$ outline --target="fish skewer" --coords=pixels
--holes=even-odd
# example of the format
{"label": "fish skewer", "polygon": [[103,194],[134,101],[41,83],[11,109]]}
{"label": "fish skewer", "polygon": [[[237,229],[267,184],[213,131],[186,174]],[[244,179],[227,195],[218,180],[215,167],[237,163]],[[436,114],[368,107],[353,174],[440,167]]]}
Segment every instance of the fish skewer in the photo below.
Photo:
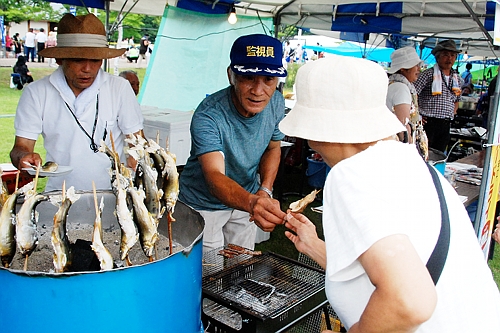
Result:
{"label": "fish skewer", "polygon": [[74,187],[70,187],[66,195],[65,186],[65,182],[63,182],[62,195],[61,197],[53,196],[50,199],[54,205],[59,206],[58,210],[54,216],[54,223],[51,235],[51,241],[53,249],[54,249],[53,262],[56,273],[61,273],[67,271],[71,265],[72,259],[72,254],[70,248],[70,243],[67,234],[66,221],[67,223],[67,216],[70,208],[73,203],[81,197],[75,193]]}
{"label": "fish skewer", "polygon": [[[16,227],[15,222],[16,221],[15,210],[17,200],[20,194],[24,193],[25,187],[18,189],[17,186],[18,182],[16,181],[15,191],[11,194],[7,196],[7,198],[3,204],[0,214],[0,257],[2,265],[6,268],[9,267],[15,254],[16,248],[15,231]],[[16,179],[20,176],[18,171]]]}
{"label": "fish skewer", "polygon": [[25,258],[24,270],[27,271],[27,264],[29,256],[37,246],[38,240],[36,226],[38,218],[38,212],[35,211],[35,207],[42,201],[48,198],[44,195],[36,193],[36,188],[40,167],[38,167],[33,184],[33,188],[25,192],[25,200],[16,216],[16,240],[19,251]]}
{"label": "fish skewer", "polygon": [[297,201],[293,202],[289,205],[289,209],[294,213],[301,213],[304,211],[308,204],[312,203],[315,199],[317,194],[320,190],[314,190],[309,194],[307,195],[303,198]]}
{"label": "fish skewer", "polygon": [[116,196],[116,214],[121,230],[120,259],[126,261],[127,267],[132,265],[128,255],[131,248],[136,244],[139,239],[139,235],[136,229],[133,218],[133,213],[129,209],[127,203],[127,177],[119,173],[117,168],[116,173],[117,177],[115,181],[116,183],[114,187]]}
{"label": "fish skewer", "polygon": [[144,202],[145,194],[142,189],[136,189],[135,187],[131,187],[127,190],[131,197],[134,208],[134,219],[139,230],[139,239],[144,252],[149,259],[150,262],[153,261],[153,252],[155,244],[158,239],[157,224],[151,213],[149,213]]}
{"label": "fish skewer", "polygon": [[113,267],[113,260],[112,256],[109,251],[104,245],[102,239],[102,222],[101,218],[104,205],[104,197],[101,197],[101,202],[98,206],[97,199],[97,195],[94,181],[92,183],[93,187],[95,210],[96,208],[96,216],[94,224],[93,236],[91,248],[95,253],[100,262],[101,270],[111,270]]}

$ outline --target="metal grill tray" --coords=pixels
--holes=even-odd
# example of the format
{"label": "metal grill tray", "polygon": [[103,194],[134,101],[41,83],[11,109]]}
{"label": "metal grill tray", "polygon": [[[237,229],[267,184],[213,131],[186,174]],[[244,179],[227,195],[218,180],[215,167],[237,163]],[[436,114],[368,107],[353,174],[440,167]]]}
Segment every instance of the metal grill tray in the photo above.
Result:
{"label": "metal grill tray", "polygon": [[289,310],[294,309],[293,313],[306,312],[325,302],[324,289],[324,271],[311,267],[294,260],[270,252],[254,256],[244,254],[231,258],[226,258],[218,254],[221,248],[205,253],[202,286],[204,296],[209,298],[240,313],[244,312],[261,320],[281,318],[290,316]]}

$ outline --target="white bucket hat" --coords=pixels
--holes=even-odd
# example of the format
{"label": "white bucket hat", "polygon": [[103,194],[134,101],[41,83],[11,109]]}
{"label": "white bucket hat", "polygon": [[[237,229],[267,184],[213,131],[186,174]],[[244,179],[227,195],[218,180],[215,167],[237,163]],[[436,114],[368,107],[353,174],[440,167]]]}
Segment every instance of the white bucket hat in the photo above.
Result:
{"label": "white bucket hat", "polygon": [[299,69],[296,78],[296,94],[297,100],[294,107],[279,124],[279,128],[285,135],[321,142],[344,143],[363,143],[377,141],[406,130],[399,120],[386,106],[386,96],[388,84],[388,78],[383,68],[377,64],[368,60],[351,57],[330,55],[332,56],[307,63]]}
{"label": "white bucket hat", "polygon": [[391,55],[391,67],[386,71],[390,74],[396,73],[399,69],[408,69],[413,67],[417,65],[422,62],[418,55],[413,47],[405,47],[394,51]]}

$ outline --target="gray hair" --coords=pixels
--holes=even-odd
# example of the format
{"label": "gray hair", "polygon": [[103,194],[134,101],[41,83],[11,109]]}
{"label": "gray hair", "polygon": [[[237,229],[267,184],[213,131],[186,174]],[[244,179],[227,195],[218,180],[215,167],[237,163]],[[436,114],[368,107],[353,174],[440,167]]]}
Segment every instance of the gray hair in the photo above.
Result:
{"label": "gray hair", "polygon": [[120,71],[119,76],[120,76],[124,78],[128,77],[127,76],[127,75],[132,74],[137,76],[137,72],[136,72],[132,70],[126,70],[121,72]]}

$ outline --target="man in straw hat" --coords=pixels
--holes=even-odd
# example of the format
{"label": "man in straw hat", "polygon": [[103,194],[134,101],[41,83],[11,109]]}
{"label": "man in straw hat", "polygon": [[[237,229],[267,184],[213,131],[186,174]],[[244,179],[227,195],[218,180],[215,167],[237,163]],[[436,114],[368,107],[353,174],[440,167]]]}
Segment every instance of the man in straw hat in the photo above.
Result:
{"label": "man in straw hat", "polygon": [[[458,195],[445,178],[424,162],[414,145],[407,145],[392,138],[405,128],[386,106],[387,76],[381,66],[368,60],[339,56],[331,56],[305,65],[299,69],[296,78],[297,101],[295,106],[280,124],[281,131],[287,135],[307,139],[310,147],[321,154],[325,162],[332,168],[327,177],[323,194],[323,225],[325,242],[318,238],[314,225],[303,214],[287,213],[285,226],[293,231],[285,233],[299,251],[309,256],[326,269],[325,291],[332,306],[350,333],[365,332],[500,332],[500,294],[482,254],[466,211]],[[441,197],[448,212],[449,242],[440,258],[445,260],[442,271],[425,266],[436,245],[442,226]],[[408,174],[412,177],[412,199],[404,195],[408,189]],[[437,188],[443,188],[440,196]]]}
{"label": "man in straw hat", "polygon": [[40,54],[45,57],[55,58],[59,68],[51,75],[35,82],[26,87],[21,97],[17,108],[15,121],[16,137],[14,146],[10,154],[12,162],[18,169],[26,168],[28,164],[37,165],[42,163],[41,157],[33,151],[38,135],[42,134],[47,155],[46,159],[57,163],[61,166],[69,166],[73,168],[72,172],[64,177],[49,177],[45,190],[61,189],[63,181],[79,190],[91,190],[93,180],[98,189],[110,189],[110,178],[107,170],[110,166],[110,161],[106,155],[97,151],[102,139],[111,147],[110,135],[112,134],[117,152],[120,154],[121,161],[126,162],[123,151],[125,135],[141,133],[143,120],[140,108],[130,84],[123,78],[110,75],[101,69],[102,60],[120,56],[126,49],[113,49],[108,47],[104,25],[92,14],[77,17],[67,13],[59,22],[58,29],[57,46],[44,49]]}
{"label": "man in straw hat", "polygon": [[436,149],[444,153],[450,140],[450,126],[456,112],[461,93],[462,80],[456,71],[452,68],[460,51],[453,40],[445,40],[438,43],[431,53],[435,56],[437,63],[432,67],[422,72],[416,82],[414,83],[418,96],[419,111],[423,119],[425,131],[428,137],[429,147]]}
{"label": "man in straw hat", "polygon": [[204,243],[204,252],[231,243],[253,249],[255,241],[256,229],[255,224],[265,231],[272,231],[275,225],[282,223],[285,213],[281,211],[279,202],[272,198],[272,189],[280,161],[281,148],[280,143],[284,136],[278,129],[279,121],[284,117],[284,98],[277,90],[278,77],[287,76],[282,63],[282,47],[280,42],[272,37],[260,34],[239,37],[233,44],[230,54],[231,63],[227,70],[230,86],[219,91],[204,99],[194,113],[191,124],[192,147],[190,156],[180,178],[180,199],[198,211],[205,218]]}

